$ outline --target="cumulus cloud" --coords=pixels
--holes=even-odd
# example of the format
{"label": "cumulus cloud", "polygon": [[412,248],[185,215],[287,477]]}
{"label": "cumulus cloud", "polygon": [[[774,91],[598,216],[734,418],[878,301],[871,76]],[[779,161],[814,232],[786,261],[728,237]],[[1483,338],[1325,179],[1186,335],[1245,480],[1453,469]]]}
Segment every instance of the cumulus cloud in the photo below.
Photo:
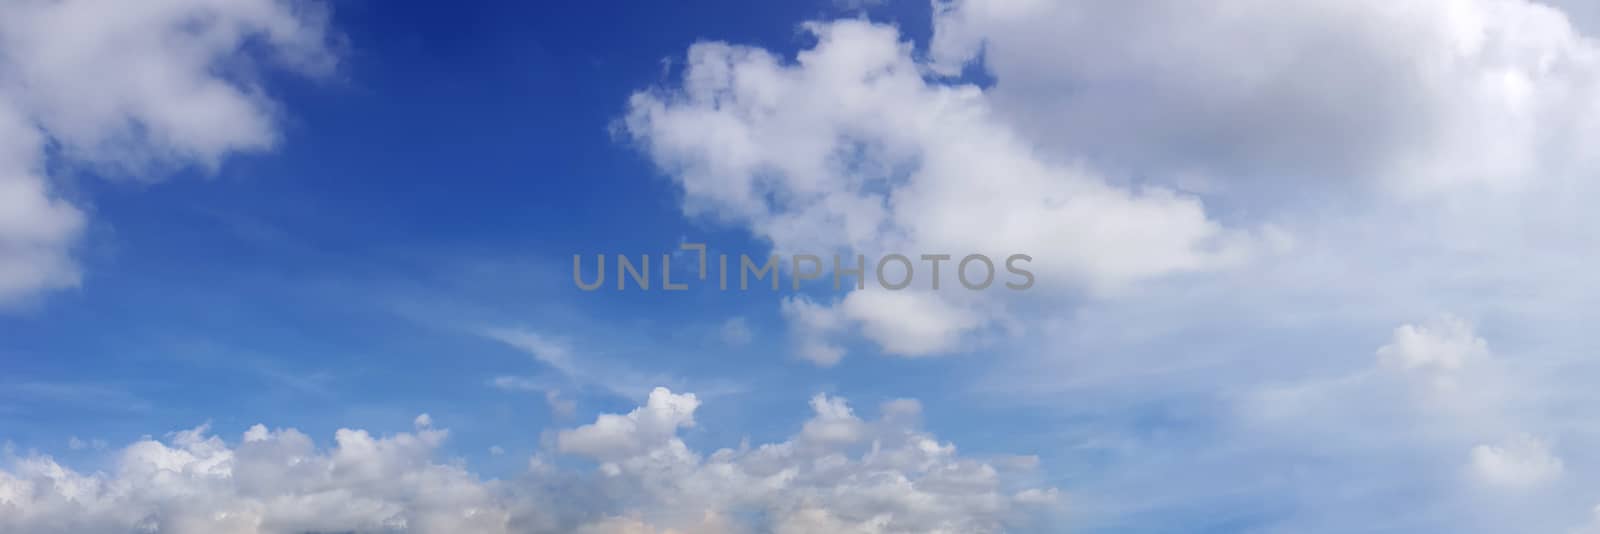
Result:
{"label": "cumulus cloud", "polygon": [[[1199,198],[1162,187],[1121,185],[1083,164],[1041,153],[996,114],[986,93],[975,86],[941,83],[924,76],[930,66],[915,59],[894,28],[859,20],[805,25],[818,42],[789,61],[762,49],[715,42],[692,45],[679,85],[634,94],[622,127],[651,159],[683,188],[686,212],[745,226],[782,253],[823,254],[846,250],[874,257],[889,253],[1031,255],[1043,285],[1058,291],[1114,292],[1140,279],[1236,265],[1253,252],[1256,239],[1248,232],[1230,229],[1208,216]],[[873,313],[867,331],[878,342],[894,337],[891,352],[917,354],[950,350],[963,332],[988,317],[922,316],[901,318]],[[812,344],[801,354],[823,363],[837,360],[837,349]],[[935,333],[928,340],[913,342],[895,334],[908,330]],[[862,296],[866,299],[902,301],[900,297]]]}
{"label": "cumulus cloud", "polygon": [[21,533],[68,532],[99,533],[154,532],[192,533],[415,532],[506,532],[508,514],[485,483],[458,467],[433,463],[428,459],[447,433],[422,426],[414,432],[379,438],[360,430],[339,430],[332,450],[318,451],[309,437],[293,429],[271,430],[257,424],[231,446],[202,427],[172,434],[166,442],[145,439],[119,451],[114,472],[78,473],[44,456],[11,459],[9,469],[0,470],[0,530]]}
{"label": "cumulus cloud", "polygon": [[1413,325],[1403,325],[1394,331],[1393,342],[1379,348],[1377,354],[1385,363],[1406,369],[1433,368],[1446,371],[1461,369],[1468,361],[1488,358],[1489,352],[1486,342],[1473,334],[1470,325],[1458,318],[1447,316],[1442,318],[1433,326],[1420,327]]}
{"label": "cumulus cloud", "polygon": [[82,275],[70,252],[86,225],[86,214],[63,196],[47,170],[62,168],[57,163],[92,168],[107,176],[159,179],[166,170],[190,165],[214,170],[229,153],[268,150],[277,142],[274,106],[255,78],[255,59],[299,73],[324,74],[334,68],[322,15],[314,5],[273,0],[230,2],[191,0],[129,3],[94,0],[53,1],[27,0],[8,3],[0,27],[0,200],[0,294],[0,304],[19,301],[45,291],[76,286]]}
{"label": "cumulus cloud", "polygon": [[646,405],[625,415],[603,414],[594,423],[559,433],[557,442],[560,452],[580,454],[607,462],[631,458],[675,439],[679,427],[693,426],[693,414],[700,404],[693,394],[675,395],[665,388],[655,388],[650,394]]}
{"label": "cumulus cloud", "polygon": [[949,351],[959,346],[962,335],[982,325],[986,319],[985,314],[970,306],[939,298],[936,293],[924,291],[901,291],[867,290],[853,292],[844,298],[840,306],[842,314],[858,323],[865,337],[877,343],[884,353],[907,356],[922,356]]}
{"label": "cumulus cloud", "polygon": [[1554,455],[1544,442],[1530,435],[1522,434],[1501,445],[1478,445],[1471,450],[1471,466],[1473,474],[1486,483],[1516,489],[1528,488],[1549,482],[1559,477],[1564,469],[1562,460]]}
{"label": "cumulus cloud", "polygon": [[[729,510],[760,510],[768,520],[761,532],[996,532],[1021,519],[1038,500],[1032,492],[1017,500],[991,464],[959,456],[953,444],[940,442],[915,427],[913,401],[895,401],[886,406],[880,420],[860,420],[842,398],[819,395],[811,400],[815,414],[794,439],[778,443],[719,450],[705,457],[688,449],[680,438],[661,429],[691,425],[698,402],[692,395],[678,395],[658,388],[647,405],[626,416],[603,416],[594,423],[562,435],[563,448],[594,458],[615,487],[631,488],[651,496],[656,508],[642,511],[658,527],[699,524],[709,517],[733,517]],[[581,444],[569,447],[566,442],[582,436]]]}
{"label": "cumulus cloud", "polygon": [[[1558,9],[1522,0],[1313,1],[1282,9],[1245,1],[1204,5],[1168,1],[1139,7],[1115,3],[967,0],[937,3],[929,61],[919,61],[891,27],[856,21],[808,24],[817,42],[791,60],[757,48],[714,42],[692,46],[680,84],[634,94],[622,127],[685,190],[685,210],[747,227],[781,251],[1025,252],[1036,256],[1044,287],[1113,293],[1141,280],[1238,264],[1264,248],[1279,249],[1294,241],[1273,226],[1225,227],[1191,190],[1240,202],[1342,190],[1345,183],[1411,193],[1478,187],[1499,191],[1570,186],[1596,165],[1590,154],[1600,108],[1592,99],[1600,71],[1600,51]],[[997,80],[990,89],[946,82],[930,73],[953,74],[979,61]],[[888,353],[927,353],[953,350],[969,328],[931,337],[930,347],[895,347]],[[838,359],[836,344],[801,342],[801,355],[824,362]],[[933,327],[940,323],[891,317],[894,329]]]}
{"label": "cumulus cloud", "polygon": [[1197,175],[1219,184],[1284,191],[1271,183],[1284,180],[1318,191],[1318,181],[1365,182],[1393,191],[1424,192],[1464,186],[1516,189],[1534,180],[1574,179],[1597,163],[1590,150],[1600,122],[1600,106],[1592,97],[1600,82],[1600,47],[1577,31],[1562,12],[1541,3],[1518,0],[1315,0],[1282,7],[1244,0],[1197,4],[1171,0],[1143,4],[998,0],[940,2],[932,53],[942,70],[950,73],[979,54],[998,80],[991,99],[997,112],[1033,139],[1056,146],[1070,146],[1106,165],[1139,169],[1168,184]]}
{"label": "cumulus cloud", "polygon": [[560,472],[534,457],[529,474],[513,480],[484,480],[457,462],[441,463],[433,459],[448,435],[430,416],[417,416],[413,431],[381,436],[350,428],[337,431],[332,448],[319,449],[310,437],[295,430],[254,426],[230,444],[203,427],[171,434],[163,441],[145,439],[118,451],[112,472],[81,473],[44,456],[10,457],[0,473],[0,530],[22,534],[53,532],[110,533],[129,532],[295,534],[310,532],[590,532],[594,533],[891,532],[997,532],[1047,503],[1054,489],[1018,487],[985,462],[959,456],[952,444],[938,442],[903,417],[912,401],[895,401],[878,421],[859,420],[841,398],[820,396],[812,400],[816,415],[793,440],[701,454],[686,447],[677,432],[693,424],[699,400],[658,387],[643,406],[627,414],[602,414],[592,423],[558,433],[558,450],[599,462],[597,472]]}
{"label": "cumulus cloud", "polygon": [[[1385,515],[1392,531],[1561,531],[1591,505],[1594,436],[1579,406],[1594,404],[1593,332],[1581,321],[1600,289],[1591,276],[1600,224],[1594,210],[1600,61],[1590,4],[1560,0],[1366,0],[1151,2],[955,0],[937,2],[926,61],[887,28],[858,21],[811,25],[816,41],[792,58],[753,48],[710,42],[692,49],[682,79],[632,98],[624,130],[685,191],[685,211],[749,229],[780,252],[925,248],[940,254],[1017,248],[1039,257],[1040,284],[1048,298],[993,303],[993,296],[940,292],[940,309],[908,297],[847,310],[857,294],[784,300],[797,354],[822,364],[837,363],[855,334],[901,356],[966,349],[1012,308],[1046,313],[1020,319],[1038,337],[1000,342],[1023,360],[992,378],[998,398],[1029,387],[1055,394],[1039,401],[1063,408],[1062,431],[1082,439],[1088,452],[1063,454],[1108,463],[1104,476],[1087,475],[1072,502],[1103,510],[1114,528],[1171,513],[1211,521],[1217,509],[1274,511],[1195,529],[1334,532],[1376,528],[1348,520]],[[1448,316],[1412,323],[1442,308],[1494,324],[1495,349],[1466,321]],[[981,89],[951,80],[977,67],[994,81]],[[968,310],[977,321],[938,321],[940,310]],[[1523,491],[1476,494],[1486,486]]]}
{"label": "cumulus cloud", "polygon": [[[1516,393],[1515,378],[1492,358],[1486,343],[1465,320],[1446,314],[1422,325],[1406,324],[1393,329],[1391,340],[1374,351],[1375,361],[1344,376],[1322,377],[1294,384],[1265,386],[1245,397],[1248,415],[1290,422],[1295,425],[1327,425],[1331,431],[1341,431],[1365,418],[1374,429],[1373,435],[1402,439],[1431,431],[1456,434],[1455,439],[1469,439],[1474,433],[1495,430],[1513,406],[1507,396]],[[1479,430],[1458,434],[1475,426]]]}
{"label": "cumulus cloud", "polygon": [[[782,303],[798,355],[824,365],[838,362],[857,334],[895,355],[923,355],[962,349],[1011,311],[1031,303],[1046,316],[1020,319],[1037,338],[1003,340],[1005,352],[1027,359],[993,378],[998,398],[1016,394],[1025,384],[1057,395],[1041,400],[1072,412],[1060,421],[1075,437],[1082,418],[1102,425],[1083,431],[1087,460],[1110,460],[1109,474],[1072,493],[1107,492],[1108,524],[1220,506],[1259,511],[1260,503],[1228,502],[1228,492],[1284,501],[1289,513],[1219,526],[1295,532],[1373,528],[1337,521],[1392,511],[1390,529],[1413,531],[1556,531],[1572,523],[1574,484],[1590,472],[1593,437],[1578,406],[1593,404],[1592,332],[1579,321],[1600,289],[1586,273],[1596,261],[1595,146],[1600,124],[1600,54],[1589,3],[1560,0],[1315,0],[1290,4],[1262,2],[952,0],[935,2],[934,35],[924,60],[888,28],[857,21],[809,26],[817,41],[793,57],[719,42],[693,47],[681,79],[633,97],[623,129],[685,193],[684,211],[747,228],[781,252],[914,250],[938,253],[1016,249],[1037,256],[1041,287],[1049,299],[995,304],[991,295],[937,294],[939,308],[912,295],[877,303],[864,291],[829,297],[792,297]],[[1478,480],[1536,480],[1520,498],[1477,503],[1463,474]],[[1494,323],[1494,350],[1466,320],[1452,317],[1409,323],[1443,308]],[[951,80],[977,67],[994,81],[982,89]],[[1538,443],[1564,443],[1561,454],[1520,444],[1525,434]]]}

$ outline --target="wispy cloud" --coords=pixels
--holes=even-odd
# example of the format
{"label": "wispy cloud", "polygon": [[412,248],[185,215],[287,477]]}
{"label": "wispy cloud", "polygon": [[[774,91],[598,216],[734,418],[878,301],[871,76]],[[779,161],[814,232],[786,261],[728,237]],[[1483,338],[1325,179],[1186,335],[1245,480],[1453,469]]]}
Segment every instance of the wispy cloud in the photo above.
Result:
{"label": "wispy cloud", "polygon": [[524,328],[493,327],[478,329],[480,335],[526,353],[555,373],[555,377],[498,376],[490,381],[490,386],[509,391],[552,391],[564,386],[574,389],[597,389],[612,395],[639,401],[654,387],[664,385],[681,389],[693,388],[706,396],[726,395],[744,391],[737,384],[697,381],[691,385],[688,380],[664,373],[643,371],[621,362],[606,359],[588,352],[579,357],[569,341]]}

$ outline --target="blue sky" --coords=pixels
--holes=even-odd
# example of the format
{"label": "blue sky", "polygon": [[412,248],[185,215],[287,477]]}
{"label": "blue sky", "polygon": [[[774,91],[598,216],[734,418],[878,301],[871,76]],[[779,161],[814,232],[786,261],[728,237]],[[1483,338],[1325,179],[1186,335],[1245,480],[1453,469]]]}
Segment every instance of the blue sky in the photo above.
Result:
{"label": "blue sky", "polygon": [[[1278,10],[1247,2],[1152,2],[1140,8],[1092,2],[679,2],[549,5],[174,0],[148,4],[19,1],[0,15],[0,320],[0,531],[313,532],[1589,532],[1600,528],[1592,389],[1593,214],[1600,56],[1593,9],[1551,0],[1303,1]],[[581,291],[572,283],[572,255],[671,255],[685,241],[734,255],[1030,254],[1039,283],[1026,291],[931,288],[836,290],[817,282],[797,291]],[[680,252],[673,267],[686,278],[694,268]]]}
{"label": "blue sky", "polygon": [[[571,254],[668,252],[689,236],[724,249],[760,254],[765,248],[746,233],[683,217],[672,184],[610,130],[631,92],[662,79],[664,62],[698,39],[735,38],[793,48],[803,43],[793,21],[836,11],[828,4],[787,12],[710,4],[608,14],[603,10],[505,12],[488,6],[441,13],[425,5],[355,3],[333,11],[342,46],[338,74],[314,81],[274,72],[264,80],[282,111],[282,144],[269,153],[233,157],[212,173],[187,168],[168,180],[149,184],[75,168],[65,180],[93,217],[79,248],[85,278],[79,287],[26,303],[5,318],[8,382],[60,388],[59,395],[19,390],[6,409],[8,438],[20,447],[48,449],[79,433],[121,442],[206,421],[229,433],[272,418],[320,436],[377,416],[404,430],[417,412],[460,414],[453,454],[479,458],[491,443],[514,438],[533,448],[538,432],[507,435],[505,428],[538,429],[550,423],[540,397],[486,389],[492,377],[545,371],[517,351],[477,336],[472,330],[498,325],[564,333],[570,343],[642,371],[785,394],[738,400],[740,404],[769,402],[802,419],[811,393],[859,384],[862,398],[893,397],[909,386],[848,378],[790,360],[768,335],[747,347],[728,348],[719,339],[723,321],[742,316],[756,332],[777,333],[776,295],[703,292],[688,295],[579,292],[570,281]],[[597,392],[580,400],[588,411],[627,406],[631,400]],[[734,443],[743,432],[782,434],[785,424],[715,436]],[[936,379],[949,371],[931,368],[906,371]],[[709,21],[699,26],[660,23],[676,19]]]}

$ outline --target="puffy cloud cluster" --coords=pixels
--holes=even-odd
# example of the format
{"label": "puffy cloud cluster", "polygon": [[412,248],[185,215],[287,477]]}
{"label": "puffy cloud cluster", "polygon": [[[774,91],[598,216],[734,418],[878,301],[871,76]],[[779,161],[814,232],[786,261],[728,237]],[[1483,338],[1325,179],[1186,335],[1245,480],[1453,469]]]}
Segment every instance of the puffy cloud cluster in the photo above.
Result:
{"label": "puffy cloud cluster", "polygon": [[234,445],[208,434],[206,427],[175,433],[165,442],[146,439],[120,450],[112,473],[79,473],[43,456],[12,458],[10,468],[0,470],[0,530],[22,534],[51,532],[114,533],[139,532],[185,533],[430,532],[584,532],[588,533],[743,532],[819,533],[824,532],[996,532],[1055,500],[1054,489],[1020,487],[989,463],[958,456],[953,446],[914,428],[920,407],[909,399],[887,403],[879,420],[860,420],[842,399],[820,395],[811,401],[816,414],[791,441],[700,454],[688,448],[676,432],[694,423],[696,396],[657,388],[644,405],[626,415],[602,414],[593,423],[558,433],[558,451],[594,460],[601,466],[592,473],[562,472],[537,459],[528,475],[507,481],[481,479],[457,462],[439,463],[433,459],[447,434],[425,415],[417,418],[414,432],[376,437],[363,430],[338,430],[332,449],[318,449],[311,438],[295,430],[253,426]]}
{"label": "puffy cloud cluster", "polygon": [[[1113,292],[1136,280],[1168,274],[1206,270],[1238,262],[1258,246],[1251,234],[1226,228],[1208,216],[1199,199],[1167,188],[1123,186],[1083,165],[1044,153],[997,116],[987,95],[975,86],[943,83],[926,78],[929,65],[914,59],[911,46],[891,27],[856,20],[806,25],[818,42],[790,61],[761,49],[711,41],[691,46],[680,86],[634,94],[622,125],[646,153],[685,190],[685,210],[745,226],[781,253],[830,254],[846,250],[876,258],[886,253],[1008,256],[1030,254],[1043,286],[1060,293],[1075,291]],[[948,351],[966,333],[985,325],[989,315],[970,311],[976,305],[962,298],[888,296],[868,291],[852,293],[841,311],[868,326],[867,335],[895,354],[919,355]],[[815,362],[830,363],[836,354],[813,343],[803,349]],[[932,285],[931,268],[923,262],[914,278],[919,288]],[[903,317],[884,311],[888,307],[918,309],[916,316]],[[954,286],[953,265],[945,267],[943,286]]]}
{"label": "puffy cloud cluster", "polygon": [[[1593,505],[1594,437],[1579,406],[1593,404],[1592,332],[1579,321],[1600,289],[1587,274],[1596,262],[1596,144],[1600,139],[1600,55],[1591,3],[1559,0],[1360,0],[1152,2],[936,0],[932,41],[919,50],[887,26],[858,21],[809,24],[814,40],[793,57],[723,42],[693,46],[680,80],[633,96],[623,129],[684,192],[684,210],[744,228],[784,252],[1030,253],[1041,284],[1028,294],[872,290],[783,300],[797,355],[826,366],[841,360],[852,335],[870,340],[885,354],[912,356],[994,348],[987,388],[1002,398],[1028,393],[1064,411],[1054,429],[1086,444],[1063,455],[1106,464],[1075,489],[1077,509],[1115,529],[1167,514],[1214,521],[1218,508],[1262,515],[1192,529],[1288,531],[1561,531]],[[1401,326],[1382,342],[1365,337],[1439,310],[1453,310],[1507,334],[1494,349],[1465,321],[1451,317]],[[1348,518],[1393,517],[1381,526]]]}
{"label": "puffy cloud cluster", "polygon": [[651,505],[639,510],[657,526],[700,532],[706,522],[728,523],[727,532],[735,532],[728,517],[741,510],[757,510],[768,520],[757,531],[786,532],[998,532],[1010,521],[1024,520],[1027,507],[1055,500],[1054,489],[1006,488],[999,470],[991,464],[958,456],[954,447],[914,428],[921,407],[913,400],[887,402],[879,420],[861,420],[841,398],[818,395],[810,401],[815,414],[793,439],[780,443],[724,449],[703,457],[689,449],[670,429],[693,424],[692,415],[699,402],[691,395],[676,395],[658,388],[645,406],[625,416],[601,416],[595,423],[559,434],[560,449],[600,461],[606,486],[640,493]]}
{"label": "puffy cloud cluster", "polygon": [[48,532],[118,533],[136,532],[195,533],[412,532],[506,532],[509,514],[489,485],[457,466],[432,463],[431,455],[447,433],[430,427],[426,418],[419,418],[416,432],[378,438],[360,430],[339,430],[332,450],[318,451],[311,438],[293,429],[273,430],[255,425],[232,447],[203,427],[175,433],[166,443],[145,439],[120,451],[115,472],[82,474],[62,466],[45,456],[17,459],[9,470],[0,470],[0,530],[19,533]]}
{"label": "puffy cloud cluster", "polygon": [[[933,38],[923,57],[891,27],[850,20],[806,25],[817,41],[790,59],[759,48],[710,41],[691,47],[679,83],[634,94],[622,125],[646,154],[684,189],[685,210],[746,228],[781,252],[863,252],[1032,254],[1042,293],[1117,297],[1155,280],[1248,266],[1273,251],[1347,245],[1329,239],[1437,238],[1426,245],[1478,251],[1516,235],[1559,233],[1559,221],[1588,217],[1576,199],[1596,191],[1586,178],[1600,167],[1589,147],[1600,137],[1600,47],[1556,6],[1525,0],[1315,0],[1287,6],[1249,0],[1137,3],[958,0],[935,2]],[[843,355],[840,333],[860,333],[890,354],[918,356],[970,348],[973,335],[1008,323],[1015,310],[991,291],[975,296],[958,289],[929,297],[859,298],[885,302],[850,306],[854,293],[817,306],[835,312],[832,331],[797,325],[796,354],[827,365]],[[1353,219],[1352,229],[1418,223],[1417,235],[1326,228]],[[982,89],[950,77],[976,67],[992,75],[993,85]],[[1419,213],[1383,212],[1396,202]],[[1517,213],[1517,206],[1542,206],[1537,215]]]}
{"label": "puffy cloud cluster", "polygon": [[107,175],[158,179],[162,172],[181,166],[216,167],[229,153],[269,149],[277,140],[273,105],[257,82],[257,58],[300,73],[323,74],[334,68],[322,15],[313,4],[280,0],[164,0],[149,2],[21,0],[7,3],[0,25],[0,304],[22,300],[46,290],[75,286],[82,277],[70,251],[87,223],[84,212],[62,196],[50,173],[63,168],[88,167]]}

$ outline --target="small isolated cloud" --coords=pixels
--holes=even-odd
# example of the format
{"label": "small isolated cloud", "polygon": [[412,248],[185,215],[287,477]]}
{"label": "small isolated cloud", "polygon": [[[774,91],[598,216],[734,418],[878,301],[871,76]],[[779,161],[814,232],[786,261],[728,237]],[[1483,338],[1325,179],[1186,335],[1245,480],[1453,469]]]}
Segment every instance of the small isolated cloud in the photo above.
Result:
{"label": "small isolated cloud", "polygon": [[1385,364],[1405,369],[1427,368],[1440,371],[1452,371],[1461,369],[1467,362],[1483,360],[1491,355],[1486,341],[1474,334],[1470,325],[1461,319],[1451,316],[1444,316],[1425,326],[1403,325],[1394,330],[1392,342],[1377,349],[1377,354]]}
{"label": "small isolated cloud", "polygon": [[1475,446],[1471,452],[1471,472],[1478,480],[1493,486],[1514,489],[1527,489],[1550,482],[1560,477],[1564,471],[1563,461],[1552,453],[1546,443],[1530,435],[1521,434],[1502,444]]}
{"label": "small isolated cloud", "polygon": [[753,338],[753,334],[748,324],[747,320],[743,317],[734,317],[725,321],[720,328],[720,336],[722,341],[727,345],[733,347],[741,347],[750,343]]}
{"label": "small isolated cloud", "polygon": [[549,387],[542,382],[531,378],[516,376],[503,375],[495,377],[489,381],[489,385],[495,388],[506,391],[515,392],[542,391]]}
{"label": "small isolated cloud", "polygon": [[544,392],[546,404],[553,416],[561,418],[571,417],[576,411],[576,402],[568,399],[562,398],[559,391],[554,389],[549,389]]}
{"label": "small isolated cloud", "polygon": [[96,450],[104,450],[108,445],[107,441],[100,439],[83,440],[76,436],[71,436],[68,440],[68,449],[73,451]]}
{"label": "small isolated cloud", "polygon": [[847,10],[860,10],[880,6],[886,4],[889,0],[833,0],[835,6],[840,9]]}

